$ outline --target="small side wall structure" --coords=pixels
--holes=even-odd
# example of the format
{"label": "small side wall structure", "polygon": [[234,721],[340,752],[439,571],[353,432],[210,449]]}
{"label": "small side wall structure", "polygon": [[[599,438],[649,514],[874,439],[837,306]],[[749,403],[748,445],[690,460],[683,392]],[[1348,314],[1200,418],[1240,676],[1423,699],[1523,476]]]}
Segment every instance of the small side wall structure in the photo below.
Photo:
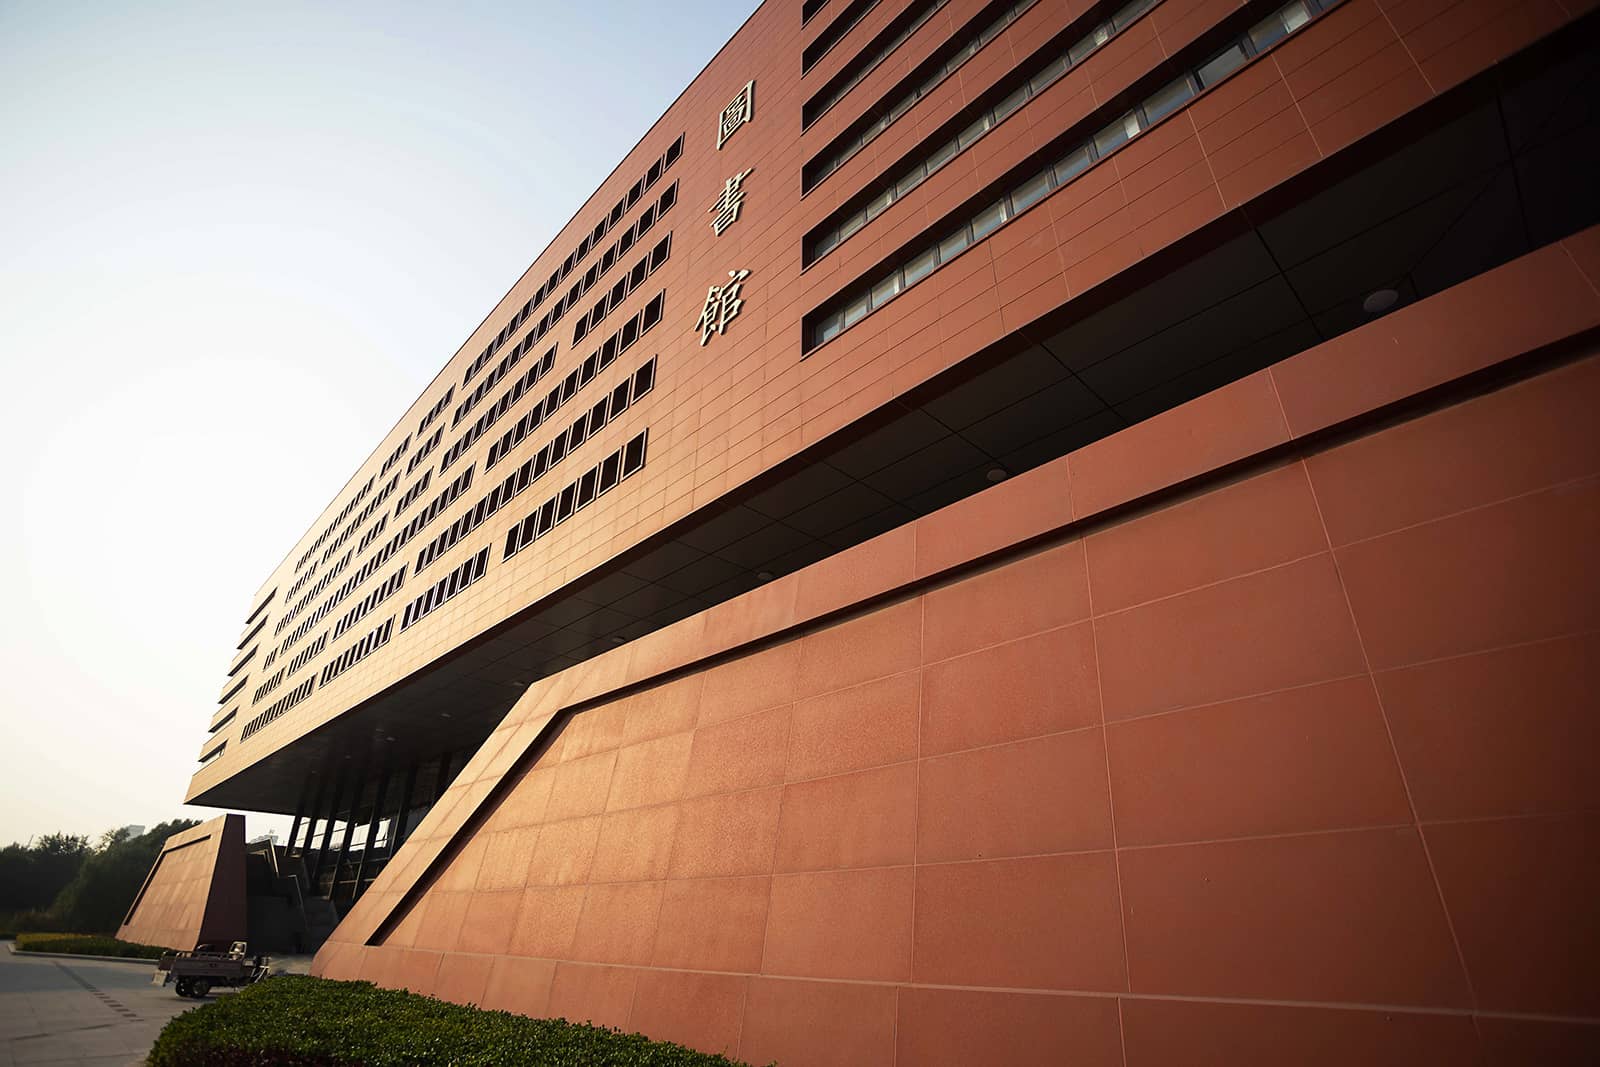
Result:
{"label": "small side wall structure", "polygon": [[596,1021],[765,1064],[1600,1063],[1600,949],[1595,696],[1600,678],[1600,230],[1543,249],[748,594],[532,685],[316,957],[314,971],[532,1015]]}
{"label": "small side wall structure", "polygon": [[246,906],[244,816],[228,813],[169,837],[116,934],[121,940],[187,950],[202,944],[246,939]]}

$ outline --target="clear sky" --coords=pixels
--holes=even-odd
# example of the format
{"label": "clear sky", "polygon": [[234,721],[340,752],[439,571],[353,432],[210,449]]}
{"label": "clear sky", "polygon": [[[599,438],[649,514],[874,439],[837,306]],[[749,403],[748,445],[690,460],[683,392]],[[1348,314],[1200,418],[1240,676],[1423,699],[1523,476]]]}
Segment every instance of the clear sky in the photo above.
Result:
{"label": "clear sky", "polygon": [[[73,3],[0,1],[0,564],[0,844],[55,830],[96,834],[113,826],[215,814],[180,804],[253,592],[512,282],[755,7],[755,0],[593,0],[587,3]],[[253,817],[248,832],[287,828],[287,820]]]}

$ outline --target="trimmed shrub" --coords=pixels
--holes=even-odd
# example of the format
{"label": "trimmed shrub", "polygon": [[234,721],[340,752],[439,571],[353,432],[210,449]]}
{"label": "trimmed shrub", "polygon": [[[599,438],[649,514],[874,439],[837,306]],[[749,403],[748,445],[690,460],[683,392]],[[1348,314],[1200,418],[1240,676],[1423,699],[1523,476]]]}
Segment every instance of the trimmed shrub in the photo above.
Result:
{"label": "trimmed shrub", "polygon": [[283,976],[267,979],[175,1017],[161,1032],[148,1058],[148,1067],[244,1067],[270,1064],[297,1067],[399,1067],[436,1064],[457,1067],[499,1067],[506,1064],[631,1067],[736,1067],[735,1061],[612,1029],[478,1009],[362,982],[339,981],[300,976]]}
{"label": "trimmed shrub", "polygon": [[131,943],[100,935],[43,932],[37,933],[21,933],[16,936],[16,947],[19,951],[79,954],[149,959],[159,959],[167,950],[161,947]]}

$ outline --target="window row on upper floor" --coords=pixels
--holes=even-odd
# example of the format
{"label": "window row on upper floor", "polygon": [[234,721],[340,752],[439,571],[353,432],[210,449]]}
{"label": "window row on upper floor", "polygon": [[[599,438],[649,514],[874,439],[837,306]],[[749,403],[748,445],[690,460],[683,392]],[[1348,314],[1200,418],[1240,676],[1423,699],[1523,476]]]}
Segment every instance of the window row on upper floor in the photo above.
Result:
{"label": "window row on upper floor", "polygon": [[[685,135],[680,134],[661,157],[649,166],[646,172],[613,207],[609,214],[597,222],[593,230],[537,290],[535,294],[503,327],[482,353],[467,368],[463,378],[463,386],[486,366],[492,357],[528,319],[546,297],[554,293],[585,257],[641,198],[682,155]],[[626,254],[624,250],[612,254]]]}
{"label": "window row on upper floor", "polygon": [[854,284],[805,317],[802,349],[806,355],[897,297],[967,249],[1071,181],[1189,101],[1195,95],[1223,80],[1251,59],[1311,22],[1317,15],[1338,5],[1343,0],[1294,0],[1264,18],[1199,65],[1166,84],[1080,142],[1060,145],[1045,165],[1024,164],[999,194],[935,228],[936,239],[925,235],[912,242],[891,265]]}
{"label": "window row on upper floor", "polygon": [[936,88],[1035,4],[1039,0],[1016,0],[999,5],[992,4],[973,19],[931,57],[887,93],[858,120],[840,134],[802,168],[802,193],[808,193]]}
{"label": "window row on upper floor", "polygon": [[296,563],[295,571],[299,572],[312,559],[334,531],[362,501],[371,490],[376,480],[375,475],[367,481],[355,495],[327,525]]}
{"label": "window row on upper floor", "polygon": [[432,472],[431,467],[411,486],[402,494],[394,509],[394,516],[397,518],[429,488],[431,483]]}
{"label": "window row on upper floor", "polygon": [[440,470],[445,471],[506,413],[524,394],[554,368],[556,348],[552,346],[538,362],[528,368],[496,401],[489,409],[479,414],[472,426],[445,451],[440,460]]}
{"label": "window row on upper floor", "polygon": [[[568,310],[584,297],[621,255],[625,255],[633,246],[677,201],[677,182],[664,189],[658,200],[644,211],[635,222],[604,255],[540,321],[528,333],[497,366],[489,385],[480,384],[468,398],[457,408],[452,425],[458,424],[488,392],[494,382],[550,332]],[[594,325],[591,321],[581,328],[574,341]],[[610,310],[610,304],[602,300],[601,316]],[[664,260],[666,251],[659,253]]]}
{"label": "window row on upper floor", "polygon": [[420,550],[415,569],[419,573],[525,490],[607,424],[652,390],[655,378],[655,357],[653,357],[598,400],[593,407],[578,416],[567,428],[507,476],[505,480]]}
{"label": "window row on upper floor", "polygon": [[[312,603],[316,600],[349,564],[356,551],[352,548],[343,555],[338,562],[331,568],[297,601],[293,604],[277,622],[275,626],[275,637],[289,625]],[[296,636],[290,636],[279,650],[283,651],[307,631],[298,628]]]}
{"label": "window row on upper floor", "polygon": [[822,29],[814,40],[802,51],[802,74],[809,72],[849,31],[877,6],[879,0],[854,0],[830,23]]}
{"label": "window row on upper floor", "polygon": [[399,569],[344,614],[333,626],[331,636],[336,640],[399,589],[405,580],[407,566],[403,564]]}
{"label": "window row on upper floor", "polygon": [[454,392],[454,385],[447,389],[445,394],[439,398],[421,420],[416,431],[417,435],[423,434],[427,428],[445,409],[453,398]]}
{"label": "window row on upper floor", "polygon": [[1042,92],[1110,41],[1115,35],[1153,7],[1159,0],[1133,0],[1107,21],[1096,26],[1072,44],[1038,56],[1019,73],[992,88],[963,113],[969,116],[960,129],[938,135],[912,152],[911,156],[852,199],[808,235],[801,250],[804,267],[815,263],[999,125],[1032,98]]}
{"label": "window row on upper floor", "polygon": [[450,483],[420,512],[399,530],[334,593],[297,627],[285,640],[281,648],[285,650],[303,637],[334,608],[363,583],[396,552],[400,550],[471,486],[475,467],[470,466]]}
{"label": "window row on upper floor", "polygon": [[409,475],[422,463],[441,442],[444,429],[443,424],[434,429],[433,433],[419,443],[417,449],[411,456],[407,463],[406,472]]}
{"label": "window row on upper floor", "polygon": [[241,743],[263,727],[311,695],[317,680],[314,674],[244,725],[240,735]]}
{"label": "window row on upper floor", "polygon": [[324,563],[336,553],[372,515],[378,512],[398,486],[401,476],[397,472],[366,504],[349,522],[334,541],[324,549],[320,560]]}
{"label": "window row on upper floor", "polygon": [[647,428],[600,461],[528,514],[523,520],[508,531],[502,558],[508,558],[529,546],[576,513],[643,468],[646,458],[648,434]]}
{"label": "window row on upper floor", "polygon": [[802,106],[802,129],[807,129],[826,113],[944,6],[947,0],[916,0],[872,40],[838,73]]}
{"label": "window row on upper floor", "polygon": [[402,618],[401,629],[406,629],[420,620],[482,578],[486,571],[489,549],[485,546],[448,574],[441,578],[422,594],[406,605]]}
{"label": "window row on upper floor", "polygon": [[662,320],[666,291],[662,290],[609,337],[539,403],[526,413],[495,442],[491,445],[485,460],[485,470],[491,468],[623,353]]}
{"label": "window row on upper floor", "polygon": [[670,255],[672,234],[670,230],[650,251],[643,256],[623,275],[613,285],[586,314],[580,317],[574,324],[574,332],[571,344],[575,346],[611,312],[615,310],[653,274],[666,262]]}
{"label": "window row on upper floor", "polygon": [[326,685],[334,678],[365,658],[373,652],[387,644],[393,632],[394,617],[392,616],[323,667],[321,674],[321,684]]}
{"label": "window row on upper floor", "polygon": [[380,477],[385,474],[403,457],[413,438],[408,434],[383,462],[379,475]]}

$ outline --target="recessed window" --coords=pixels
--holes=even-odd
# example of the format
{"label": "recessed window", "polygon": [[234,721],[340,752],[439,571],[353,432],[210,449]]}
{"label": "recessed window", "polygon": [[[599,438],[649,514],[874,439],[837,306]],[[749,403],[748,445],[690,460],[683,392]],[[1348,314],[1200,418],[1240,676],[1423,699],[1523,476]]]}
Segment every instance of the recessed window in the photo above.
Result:
{"label": "recessed window", "polygon": [[931,248],[908,261],[904,269],[904,284],[908,287],[915,284],[933,271],[938,262],[938,248]]}
{"label": "recessed window", "polygon": [[1145,121],[1153,124],[1172,112],[1193,97],[1196,91],[1195,84],[1186,76],[1175,81],[1153,95],[1144,103]]}
{"label": "recessed window", "polygon": [[898,269],[874,285],[870,291],[872,306],[876,307],[886,303],[901,291],[902,280],[900,271]]}
{"label": "recessed window", "polygon": [[[1201,67],[1185,73],[1148,95],[1139,106],[1128,111],[1052,164],[1014,178],[1002,196],[978,209],[935,244],[904,252],[902,262],[870,282],[863,278],[806,319],[802,342],[805,353],[830,340],[953,258],[971,243],[990,234],[1101,159],[1183,105],[1205,87],[1235,69],[1251,54],[1252,42],[1246,36],[1216,54]],[[1340,0],[1294,0],[1275,15],[1252,30],[1280,24],[1292,31],[1305,25],[1318,13],[1335,7]],[[811,263],[859,226],[852,213],[834,226],[808,235],[805,246]],[[1120,10],[1114,20],[1121,27],[1153,6],[1153,0],[1137,0]],[[972,122],[956,141],[970,144],[976,130],[993,126],[987,115]],[[1110,39],[1112,22],[1106,23],[1083,40],[1092,44]],[[1012,106],[1011,97],[1023,99],[1034,90],[1020,86],[995,109],[997,114]],[[915,175],[920,164],[912,164],[905,173]],[[868,208],[881,202],[881,191]],[[896,189],[906,188],[904,178]]]}

